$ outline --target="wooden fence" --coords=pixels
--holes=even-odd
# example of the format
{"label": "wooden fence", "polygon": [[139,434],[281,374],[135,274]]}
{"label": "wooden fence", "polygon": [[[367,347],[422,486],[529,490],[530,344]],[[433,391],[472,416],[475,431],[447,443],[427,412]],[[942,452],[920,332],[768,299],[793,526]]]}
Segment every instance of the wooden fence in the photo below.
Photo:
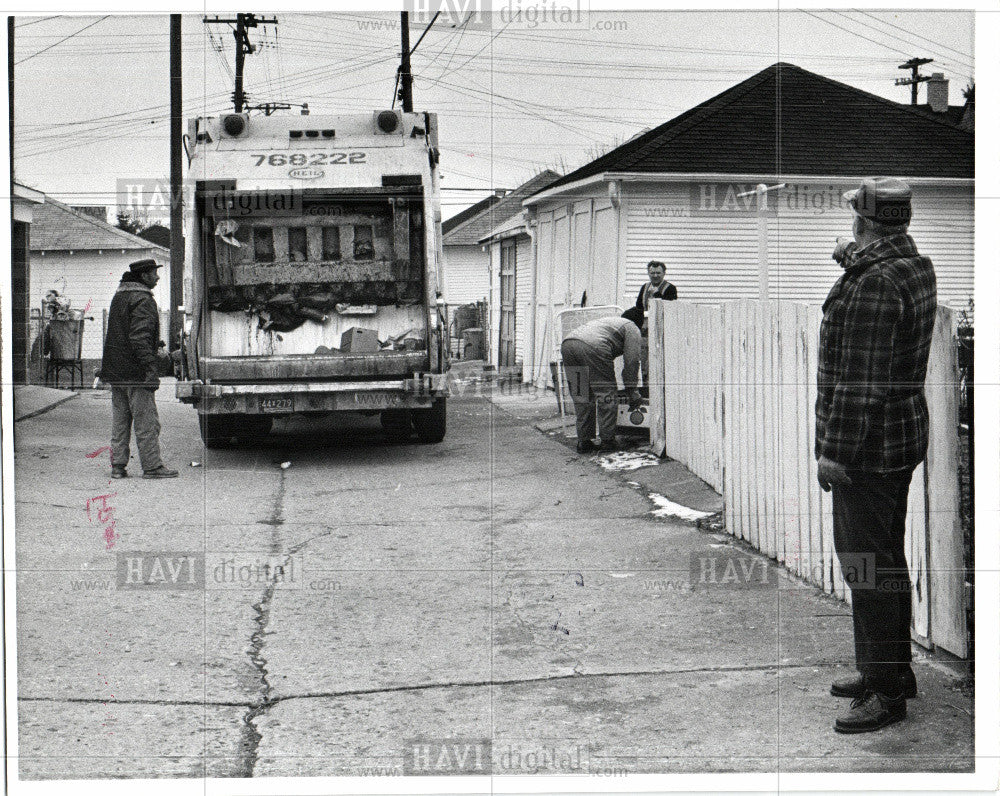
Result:
{"label": "wooden fence", "polygon": [[[833,547],[831,496],[819,489],[813,452],[820,307],[789,302],[741,300],[713,306],[657,301],[650,302],[650,397],[651,439],[654,451],[680,461],[724,496],[726,530],[829,593],[850,600]],[[963,541],[959,510],[958,455],[958,375],[951,309],[941,307],[938,311],[925,389],[930,412],[930,446],[926,462],[916,470],[911,486],[907,519],[907,552],[913,584],[913,637],[925,646],[937,645],[963,658],[968,652]]]}

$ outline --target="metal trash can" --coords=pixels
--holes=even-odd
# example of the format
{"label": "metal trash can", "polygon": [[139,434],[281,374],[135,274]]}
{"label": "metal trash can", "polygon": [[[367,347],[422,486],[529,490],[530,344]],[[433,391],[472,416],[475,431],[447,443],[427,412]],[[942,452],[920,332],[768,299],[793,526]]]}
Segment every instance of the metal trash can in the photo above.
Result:
{"label": "metal trash can", "polygon": [[462,360],[476,360],[483,359],[484,346],[483,345],[483,330],[480,328],[471,328],[463,330],[462,337],[464,342]]}

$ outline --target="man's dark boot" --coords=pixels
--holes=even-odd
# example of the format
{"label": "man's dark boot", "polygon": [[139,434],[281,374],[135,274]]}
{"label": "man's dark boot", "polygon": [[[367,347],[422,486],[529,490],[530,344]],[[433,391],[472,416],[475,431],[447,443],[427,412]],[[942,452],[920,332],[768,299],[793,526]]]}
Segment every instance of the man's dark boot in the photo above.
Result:
{"label": "man's dark boot", "polygon": [[835,732],[849,734],[872,732],[905,719],[906,715],[906,700],[902,695],[892,698],[869,690],[864,696],[852,700],[850,711],[835,720]]}
{"label": "man's dark boot", "polygon": [[577,442],[576,449],[578,453],[583,454],[593,451],[597,449],[597,446],[590,439]]}
{"label": "man's dark boot", "polygon": [[128,476],[125,466],[112,465],[111,478],[114,479],[118,479],[127,478]]}
{"label": "man's dark boot", "polygon": [[[866,688],[861,673],[857,675],[836,680],[832,684],[830,692],[833,696],[856,699],[865,695]],[[917,687],[915,677],[911,667],[906,667],[899,679],[899,686],[905,699],[917,698]]]}
{"label": "man's dark boot", "polygon": [[178,476],[178,471],[170,469],[163,465],[162,465],[154,470],[144,472],[142,477],[145,479],[153,479],[172,478]]}

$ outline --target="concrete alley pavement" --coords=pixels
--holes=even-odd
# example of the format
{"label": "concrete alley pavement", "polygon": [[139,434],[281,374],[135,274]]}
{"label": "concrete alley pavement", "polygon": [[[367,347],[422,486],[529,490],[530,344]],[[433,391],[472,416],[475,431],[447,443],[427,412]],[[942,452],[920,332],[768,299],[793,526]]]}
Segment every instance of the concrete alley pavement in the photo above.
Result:
{"label": "concrete alley pavement", "polygon": [[[387,443],[375,417],[346,422],[285,420],[261,443],[208,452],[201,445],[195,412],[160,389],[163,459],[182,473],[173,481],[109,480],[110,394],[93,391],[15,424],[19,769],[23,778],[154,777],[548,773],[622,777],[650,773],[745,771],[972,771],[972,704],[943,669],[922,659],[915,664],[920,690],[905,722],[863,737],[835,735],[831,725],[848,704],[828,695],[829,681],[849,672],[852,652],[850,611],[724,536],[653,516],[646,472],[643,490],[537,431],[530,416],[473,394],[450,402],[448,437],[439,445]],[[486,758],[456,754],[458,749],[486,750]],[[737,581],[722,576],[735,566]]]}

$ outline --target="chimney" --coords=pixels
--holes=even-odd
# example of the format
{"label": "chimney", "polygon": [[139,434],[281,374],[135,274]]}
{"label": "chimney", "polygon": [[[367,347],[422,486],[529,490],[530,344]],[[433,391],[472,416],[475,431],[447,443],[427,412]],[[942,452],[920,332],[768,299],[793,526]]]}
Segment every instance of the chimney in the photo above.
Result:
{"label": "chimney", "polygon": [[945,79],[943,73],[933,73],[927,83],[927,96],[928,104],[932,111],[939,113],[943,113],[947,112],[949,107],[948,96],[948,92],[949,81]]}

